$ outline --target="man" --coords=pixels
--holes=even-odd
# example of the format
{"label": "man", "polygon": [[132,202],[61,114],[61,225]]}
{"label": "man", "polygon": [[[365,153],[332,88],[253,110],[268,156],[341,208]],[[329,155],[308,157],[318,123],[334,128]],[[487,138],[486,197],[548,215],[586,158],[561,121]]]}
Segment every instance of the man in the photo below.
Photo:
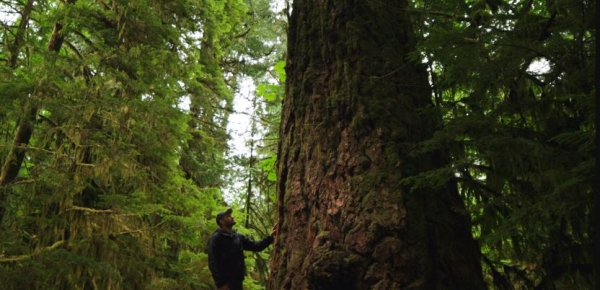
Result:
{"label": "man", "polygon": [[246,273],[246,269],[243,250],[256,251],[261,251],[273,243],[274,237],[277,231],[276,225],[268,237],[258,242],[236,232],[232,228],[236,223],[232,214],[232,209],[228,209],[224,212],[218,213],[216,217],[216,222],[219,227],[211,237],[208,243],[208,249],[209,267],[216,285],[219,290],[243,290],[242,282]]}

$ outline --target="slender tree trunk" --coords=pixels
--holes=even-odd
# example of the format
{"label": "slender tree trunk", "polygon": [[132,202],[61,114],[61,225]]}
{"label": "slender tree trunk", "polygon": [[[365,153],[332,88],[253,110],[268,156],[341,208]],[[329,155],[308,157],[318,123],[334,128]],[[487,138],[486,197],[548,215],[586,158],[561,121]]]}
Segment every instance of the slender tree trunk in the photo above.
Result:
{"label": "slender tree trunk", "polygon": [[22,16],[18,26],[18,28],[11,46],[9,46],[10,57],[8,63],[10,68],[16,68],[18,63],[18,58],[24,39],[27,28],[33,8],[34,0],[28,0],[24,6],[21,14]]}
{"label": "slender tree trunk", "polygon": [[[33,125],[37,112],[37,105],[26,110],[25,114],[19,122],[16,135],[13,141],[13,145],[2,167],[2,171],[0,173],[0,188],[5,187],[16,178],[20,169],[25,156],[25,148],[29,143],[29,141],[33,132]],[[2,222],[6,210],[7,190],[0,189],[0,223]]]}
{"label": "slender tree trunk", "polygon": [[[18,122],[17,132],[16,132],[12,147],[7,156],[0,172],[0,188],[5,186],[14,180],[18,174],[25,155],[25,149],[21,147],[28,144],[33,131],[33,121],[37,113],[37,107],[33,106],[24,109],[24,114]],[[34,0],[28,0],[24,6],[21,13],[21,17],[16,34],[11,46],[7,47],[10,54],[8,61],[8,66],[14,70],[18,64],[18,58],[33,8]],[[7,191],[0,189],[0,223],[2,222],[6,208]]]}
{"label": "slender tree trunk", "polygon": [[270,289],[484,289],[477,245],[470,234],[470,222],[454,183],[411,191],[400,184],[403,179],[445,165],[448,160],[441,151],[414,156],[411,144],[428,139],[441,124],[440,116],[425,109],[431,106],[431,93],[424,68],[407,60],[414,49],[412,30],[405,9],[406,1],[310,1],[296,0],[289,25],[286,97],[284,101],[278,159],[279,233],[275,241]]}
{"label": "slender tree trunk", "polygon": [[[254,158],[253,153],[254,143],[252,139],[250,142],[250,151],[248,169],[247,195],[246,198],[245,207],[246,215],[245,224],[245,228],[249,228],[250,227],[251,205],[252,197],[253,199],[252,192],[252,181],[253,183],[252,176],[253,163]],[[253,131],[250,138],[254,138],[254,132]]]}
{"label": "slender tree trunk", "polygon": [[[36,100],[37,97],[34,92],[30,99],[25,101],[25,110],[19,121],[12,147],[2,167],[0,174],[0,187],[3,187],[14,181],[20,170],[25,157],[26,149],[32,136],[39,106]],[[47,46],[47,50],[57,53],[59,52],[65,37],[60,33],[63,27],[61,23],[55,23],[52,34]],[[7,198],[5,190],[0,190],[0,223],[2,222],[6,208],[6,200]],[[33,1],[28,1],[24,11],[30,13]],[[23,16],[24,19],[29,18],[28,14]],[[15,40],[15,44],[19,43],[20,41]],[[14,53],[18,53],[18,49],[16,49]],[[17,59],[14,60],[16,66]]]}

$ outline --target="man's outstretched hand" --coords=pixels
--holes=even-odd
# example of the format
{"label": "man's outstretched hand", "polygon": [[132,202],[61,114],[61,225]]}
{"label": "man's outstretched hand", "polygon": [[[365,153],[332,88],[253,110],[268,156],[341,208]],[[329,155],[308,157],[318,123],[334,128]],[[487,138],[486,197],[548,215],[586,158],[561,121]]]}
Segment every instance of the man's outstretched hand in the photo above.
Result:
{"label": "man's outstretched hand", "polygon": [[278,229],[278,224],[276,223],[273,228],[271,233],[270,234],[271,237],[275,237],[276,233],[277,235]]}

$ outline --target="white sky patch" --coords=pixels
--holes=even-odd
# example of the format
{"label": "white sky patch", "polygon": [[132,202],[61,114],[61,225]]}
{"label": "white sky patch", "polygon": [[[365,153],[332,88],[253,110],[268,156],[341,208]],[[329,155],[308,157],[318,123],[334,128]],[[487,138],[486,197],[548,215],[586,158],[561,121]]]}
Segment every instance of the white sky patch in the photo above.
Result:
{"label": "white sky patch", "polygon": [[[254,114],[254,109],[252,105],[252,99],[254,98],[255,88],[254,81],[250,78],[243,78],[241,82],[239,91],[234,95],[233,108],[233,112],[229,115],[227,128],[227,132],[230,137],[228,144],[229,149],[227,154],[230,158],[237,155],[249,156],[250,152],[250,148],[247,142],[252,138],[251,134],[252,118]],[[239,198],[240,191],[245,185],[239,180],[234,180],[232,184],[227,185],[222,188],[223,196],[226,202],[231,205]],[[235,168],[229,168],[229,170],[235,170]]]}
{"label": "white sky patch", "polygon": [[177,106],[178,106],[179,109],[183,111],[189,111],[191,102],[191,100],[189,96],[185,96],[181,98],[180,99],[180,100]]}
{"label": "white sky patch", "polygon": [[252,79],[248,78],[244,78],[240,83],[240,90],[234,95],[233,110],[234,111],[229,117],[227,131],[231,137],[229,141],[230,155],[248,154],[250,150],[245,142],[251,138],[251,120],[253,113],[252,100],[255,89],[255,85]]}
{"label": "white sky patch", "polygon": [[19,20],[19,16],[18,12],[11,8],[4,5],[4,4],[0,3],[0,21],[1,21],[8,26],[15,24],[18,18]]}
{"label": "white sky patch", "polygon": [[290,10],[291,9],[291,5],[290,0],[273,0],[275,1],[271,1],[270,6],[271,10],[275,12],[279,12],[283,11],[286,7],[286,6],[290,6]]}
{"label": "white sky patch", "polygon": [[549,72],[551,68],[550,63],[547,59],[543,58],[542,58],[532,61],[532,62],[529,66],[526,71],[534,75],[541,75],[545,74]]}

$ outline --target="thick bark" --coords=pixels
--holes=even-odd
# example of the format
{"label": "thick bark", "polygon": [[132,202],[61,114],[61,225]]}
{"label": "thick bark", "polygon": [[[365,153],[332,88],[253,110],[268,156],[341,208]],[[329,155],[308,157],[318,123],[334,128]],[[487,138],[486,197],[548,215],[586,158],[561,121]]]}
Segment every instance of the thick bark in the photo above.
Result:
{"label": "thick bark", "polygon": [[412,192],[399,184],[402,179],[446,164],[444,156],[440,151],[412,158],[410,145],[429,138],[442,123],[438,115],[425,113],[432,100],[425,69],[406,60],[414,47],[412,33],[403,1],[360,1],[299,1],[294,1],[289,31],[286,94],[283,107],[278,166],[279,234],[275,240],[270,289],[484,289],[478,248],[470,233],[470,221],[454,184],[450,183],[438,189],[422,189]]}

